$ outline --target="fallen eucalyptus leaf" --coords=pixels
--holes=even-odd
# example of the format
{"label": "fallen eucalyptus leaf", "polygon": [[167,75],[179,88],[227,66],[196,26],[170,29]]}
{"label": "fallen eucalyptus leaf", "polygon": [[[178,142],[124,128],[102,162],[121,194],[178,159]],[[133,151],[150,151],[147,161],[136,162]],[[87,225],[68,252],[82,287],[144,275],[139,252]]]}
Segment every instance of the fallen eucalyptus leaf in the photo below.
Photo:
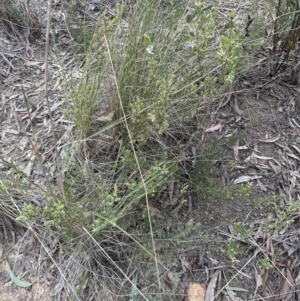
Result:
{"label": "fallen eucalyptus leaf", "polygon": [[218,269],[212,276],[210,281],[208,285],[205,297],[205,301],[211,301],[215,299],[216,295],[215,296],[215,291],[217,284],[218,279],[221,273],[220,269],[219,271]]}
{"label": "fallen eucalyptus leaf", "polygon": [[299,161],[300,161],[299,157],[298,157],[295,155],[291,153],[286,153],[288,156],[293,158]]}
{"label": "fallen eucalyptus leaf", "polygon": [[266,139],[259,139],[260,142],[271,143],[275,142],[280,139],[280,135],[277,136],[277,137]]}
{"label": "fallen eucalyptus leaf", "polygon": [[213,132],[219,130],[222,126],[223,125],[220,124],[216,125],[206,129],[204,132]]}
{"label": "fallen eucalyptus leaf", "polygon": [[295,145],[290,145],[297,151],[300,155],[300,149]]}
{"label": "fallen eucalyptus leaf", "polygon": [[263,177],[261,176],[242,176],[238,178],[233,181],[233,184],[238,184],[248,182],[251,180],[253,180],[258,179]]}
{"label": "fallen eucalyptus leaf", "polygon": [[232,292],[234,291],[228,290],[227,291],[228,296],[230,299],[227,298],[227,300],[236,301],[244,301],[244,300],[236,296],[236,293]]}
{"label": "fallen eucalyptus leaf", "polygon": [[270,160],[274,158],[272,157],[261,156],[254,154],[256,153],[251,154],[256,158],[264,160]]}

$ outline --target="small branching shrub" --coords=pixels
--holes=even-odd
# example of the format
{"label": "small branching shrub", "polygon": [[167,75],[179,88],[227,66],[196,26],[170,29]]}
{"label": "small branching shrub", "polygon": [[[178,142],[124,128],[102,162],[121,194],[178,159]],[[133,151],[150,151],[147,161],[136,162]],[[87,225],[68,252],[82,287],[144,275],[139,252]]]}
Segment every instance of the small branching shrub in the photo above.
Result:
{"label": "small branching shrub", "polygon": [[237,257],[243,253],[243,251],[241,247],[240,243],[233,239],[229,239],[229,240],[227,244],[227,248],[225,252],[228,257],[231,261],[237,261]]}
{"label": "small branching shrub", "polygon": [[[219,45],[214,42],[218,34],[218,22],[216,11],[212,9],[205,9],[202,3],[198,0],[195,10],[187,17],[185,4],[177,5],[175,11],[171,6],[167,6],[168,12],[158,9],[161,1],[139,2],[128,10],[128,27],[122,28],[122,17],[125,8],[118,7],[116,15],[111,21],[106,18],[101,20],[91,39],[86,56],[85,65],[79,84],[75,82],[70,90],[70,112],[75,122],[76,128],[81,134],[79,138],[84,139],[102,131],[93,127],[97,103],[101,102],[104,114],[113,113],[112,121],[116,124],[115,133],[122,138],[119,148],[120,158],[117,169],[122,171],[117,184],[96,183],[102,189],[95,189],[94,184],[90,184],[95,194],[94,198],[99,200],[100,191],[103,205],[98,207],[95,215],[87,209],[79,206],[78,210],[87,211],[94,233],[105,229],[106,221],[113,216],[113,224],[117,222],[144,203],[145,194],[152,197],[162,185],[173,179],[177,164],[159,149],[155,156],[156,160],[148,160],[153,154],[142,149],[154,134],[160,137],[177,121],[172,118],[173,103],[179,113],[182,107],[199,106],[199,94],[203,97],[217,95],[215,85],[217,81],[223,82],[226,76],[232,79],[237,73],[239,44],[238,37],[233,30],[234,22],[222,33],[224,37]],[[51,221],[57,219],[59,224],[67,219],[82,220],[73,211],[70,215],[70,205],[75,203],[71,185],[67,185],[70,192],[70,204],[63,204],[58,201],[51,204],[51,210],[44,210],[43,214]],[[143,175],[129,176],[138,170],[137,161]],[[181,100],[190,95],[189,103]],[[175,117],[185,119],[186,115],[179,116]],[[134,143],[135,152],[133,152],[131,143]],[[226,50],[226,57],[220,54]],[[91,197],[87,203],[94,203]],[[173,17],[165,18],[166,14]],[[219,78],[220,71],[223,78]]]}
{"label": "small branching shrub", "polygon": [[225,84],[232,84],[236,78],[241,62],[241,57],[243,52],[242,47],[238,33],[232,30],[227,36],[223,35],[221,37],[220,43],[220,47],[217,53],[217,57],[222,65],[220,74],[224,79]]}
{"label": "small branching shrub", "polygon": [[[161,1],[139,1],[131,6],[117,6],[114,18],[101,17],[90,40],[84,40],[85,58],[82,68],[73,72],[78,77],[66,78],[66,91],[69,101],[69,116],[74,120],[76,132],[81,140],[96,139],[98,134],[107,133],[107,128],[113,128],[112,134],[119,138],[120,143],[116,148],[118,153],[116,162],[106,168],[105,177],[97,178],[94,171],[97,163],[91,160],[90,165],[77,157],[80,147],[74,146],[70,151],[72,158],[66,156],[63,163],[65,196],[61,197],[48,187],[43,206],[39,207],[28,204],[23,207],[23,218],[31,220],[36,216],[50,227],[64,229],[76,236],[82,234],[80,230],[83,226],[90,231],[99,233],[109,225],[108,219],[115,224],[127,217],[137,209],[144,208],[145,195],[153,197],[160,186],[172,180],[178,164],[172,156],[159,149],[153,154],[146,146],[152,138],[159,139],[174,125],[186,120],[194,107],[198,107],[202,100],[209,96],[212,99],[220,94],[221,89],[233,82],[239,71],[242,52],[240,34],[235,25],[234,15],[230,16],[227,24],[220,32],[217,10],[206,6],[200,1],[196,1],[196,6],[188,11],[183,1],[176,4],[176,8],[168,4],[161,10]],[[195,175],[197,190],[213,189],[213,184],[206,174],[216,156],[201,156],[196,165],[198,171]],[[103,115],[107,117],[105,127],[95,125],[97,120],[104,120]]]}
{"label": "small branching shrub", "polygon": [[269,258],[266,256],[262,258],[259,261],[259,266],[261,270],[265,271],[269,270],[273,268],[273,265]]}
{"label": "small branching shrub", "polygon": [[213,63],[214,57],[210,54],[215,51],[214,41],[216,37],[216,32],[218,24],[218,17],[214,9],[206,9],[201,1],[196,1],[195,9],[191,14],[187,16],[185,23],[185,28],[187,40],[190,50],[190,55],[196,59],[196,67],[195,71],[196,79],[199,81],[201,90],[203,94],[208,96],[212,94],[214,90],[214,86],[217,80],[216,73],[212,73],[212,70],[217,66]]}

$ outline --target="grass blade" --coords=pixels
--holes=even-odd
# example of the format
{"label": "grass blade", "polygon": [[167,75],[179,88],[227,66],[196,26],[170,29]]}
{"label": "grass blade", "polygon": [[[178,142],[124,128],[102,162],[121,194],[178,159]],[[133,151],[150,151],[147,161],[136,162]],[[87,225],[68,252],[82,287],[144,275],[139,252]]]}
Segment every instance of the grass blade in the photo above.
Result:
{"label": "grass blade", "polygon": [[8,273],[11,278],[11,279],[17,286],[25,288],[30,287],[32,284],[28,282],[20,280],[20,279],[15,276],[9,265],[7,261],[6,262],[6,269]]}

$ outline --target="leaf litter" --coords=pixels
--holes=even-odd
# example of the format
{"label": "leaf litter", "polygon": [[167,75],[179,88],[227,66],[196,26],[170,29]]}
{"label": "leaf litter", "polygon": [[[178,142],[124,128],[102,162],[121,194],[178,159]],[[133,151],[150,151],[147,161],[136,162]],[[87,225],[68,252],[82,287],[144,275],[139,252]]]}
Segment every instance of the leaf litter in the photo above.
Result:
{"label": "leaf litter", "polygon": [[[292,87],[282,85],[278,79],[268,86],[266,90],[270,89],[280,98],[258,99],[253,94],[253,98],[247,94],[247,102],[240,102],[238,106],[236,102],[229,99],[235,95],[233,91],[223,107],[223,111],[216,114],[216,119],[211,122],[218,125],[210,127],[197,137],[205,143],[209,136],[204,139],[204,132],[213,135],[221,141],[233,136],[224,133],[232,132],[238,127],[239,136],[237,141],[231,149],[231,156],[227,157],[228,162],[232,157],[236,163],[234,169],[229,170],[223,163],[221,173],[224,182],[236,185],[252,182],[257,191],[261,191],[260,196],[279,195],[283,213],[291,204],[292,200],[300,200],[299,169],[300,142],[299,127],[289,122],[292,118],[297,118],[300,114],[300,93]],[[279,217],[267,206],[265,210],[261,215],[264,219],[257,219],[253,222],[249,221],[255,225],[246,239],[235,232],[233,226],[228,234],[221,230],[221,234],[243,244],[246,250],[244,256],[237,261],[228,265],[215,259],[216,266],[211,266],[209,259],[205,255],[202,262],[203,277],[198,284],[207,287],[206,294],[210,300],[268,300],[298,300],[299,296],[300,272],[300,252],[298,244],[300,237],[300,219],[299,208],[295,208],[293,212],[285,218],[284,228],[272,229],[268,231],[262,226],[266,217],[270,225],[276,225]],[[202,222],[209,220],[209,207],[212,207],[211,222],[207,222],[207,226],[212,228],[220,223],[222,219],[226,219],[225,210],[228,205],[206,201],[210,204],[204,204],[200,206]],[[199,272],[199,267],[189,261],[188,267],[181,262],[183,274],[192,274],[194,278]],[[264,76],[249,78],[246,85],[253,86],[264,86]],[[225,278],[215,276],[218,269],[230,272],[235,285],[231,285]],[[243,113],[241,117],[228,121],[227,117],[233,113],[238,114]],[[281,101],[286,98],[291,95],[292,102],[286,104]],[[199,149],[193,151],[191,146],[192,158],[197,157]],[[246,125],[240,131],[239,123]],[[240,86],[237,90],[241,91],[246,87]],[[243,91],[237,97],[243,98]],[[220,210],[220,218],[215,214]],[[200,215],[195,212],[192,217]],[[237,214],[230,214],[236,218]],[[288,110],[288,115],[283,114]],[[291,111],[288,106],[293,107]]]}

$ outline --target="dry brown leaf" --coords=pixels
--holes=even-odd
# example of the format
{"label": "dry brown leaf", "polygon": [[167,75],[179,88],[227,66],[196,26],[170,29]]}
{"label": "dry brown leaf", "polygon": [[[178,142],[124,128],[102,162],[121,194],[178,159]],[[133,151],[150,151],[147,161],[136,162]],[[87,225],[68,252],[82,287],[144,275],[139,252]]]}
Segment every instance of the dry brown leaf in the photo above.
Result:
{"label": "dry brown leaf", "polygon": [[279,165],[274,164],[272,161],[270,162],[269,163],[269,164],[275,173],[276,174],[280,172],[281,170],[281,166]]}
{"label": "dry brown leaf", "polygon": [[51,293],[50,296],[52,297],[60,293],[62,290],[64,286],[64,285],[63,281],[59,281],[61,282],[56,283],[55,287],[53,288]]}
{"label": "dry brown leaf", "polygon": [[31,175],[33,169],[34,163],[33,164],[35,156],[32,156],[29,160],[29,161],[23,171],[28,177]]}
{"label": "dry brown leaf", "polygon": [[288,147],[277,142],[275,144],[286,151],[290,153],[292,153],[292,150]]}
{"label": "dry brown leaf", "polygon": [[236,111],[238,115],[243,115],[241,109],[240,111],[238,104],[236,96],[234,99],[234,105],[235,111]]}
{"label": "dry brown leaf", "polygon": [[259,139],[260,142],[268,143],[272,143],[275,142],[280,139],[280,135],[276,136],[278,137],[275,137],[267,139]]}
{"label": "dry brown leaf", "polygon": [[212,126],[209,128],[203,131],[202,136],[202,138],[201,138],[203,142],[204,136],[204,134],[207,133],[214,132],[220,129],[221,127],[222,129],[222,125],[221,124],[217,124],[217,125]]}
{"label": "dry brown leaf", "polygon": [[295,279],[295,284],[298,285],[300,284],[300,271],[299,269],[297,277]]}
{"label": "dry brown leaf", "polygon": [[299,128],[300,128],[300,126],[293,117],[292,119],[291,117],[291,120],[293,123],[294,124]]}
{"label": "dry brown leaf", "polygon": [[175,207],[176,208],[172,210],[172,213],[173,215],[178,213],[178,212],[181,208],[187,201],[186,199],[182,199],[179,204]]}
{"label": "dry brown leaf", "polygon": [[[292,275],[292,273],[288,267],[288,265],[285,270],[286,270],[286,277],[282,286],[280,289],[279,293],[280,299],[281,300],[285,299],[291,291],[293,286],[295,283],[294,279]],[[285,274],[284,272],[283,274]]]}
{"label": "dry brown leaf", "polygon": [[295,98],[294,97],[289,101],[288,105],[292,107],[293,109],[295,106]]}
{"label": "dry brown leaf", "polygon": [[268,285],[268,282],[269,278],[273,271],[273,269],[268,269],[270,270],[266,270],[263,276],[262,281],[262,292],[263,296],[268,296],[270,295],[267,289]]}
{"label": "dry brown leaf", "polygon": [[19,144],[19,148],[22,150],[20,151],[24,151],[29,142],[29,137],[26,135],[25,135],[20,139]]}
{"label": "dry brown leaf", "polygon": [[186,260],[184,256],[180,256],[179,258],[181,262],[181,266],[184,273],[187,272],[188,269],[191,273],[192,272],[192,268],[190,263]]}
{"label": "dry brown leaf", "polygon": [[28,67],[35,66],[41,64],[41,62],[35,61],[25,61],[24,64],[24,66]]}
{"label": "dry brown leaf", "polygon": [[168,271],[167,276],[170,281],[174,287],[177,287],[179,283],[180,280],[178,276],[176,276],[178,277],[174,276],[174,273],[170,271]]}
{"label": "dry brown leaf", "polygon": [[300,155],[300,149],[295,145],[290,145],[297,151]]}
{"label": "dry brown leaf", "polygon": [[297,160],[300,161],[300,158],[295,155],[291,153],[287,153],[288,156]]}
{"label": "dry brown leaf", "polygon": [[227,290],[228,298],[229,296],[230,300],[235,301],[244,301],[244,300],[236,296],[236,293],[231,290]]}
{"label": "dry brown leaf", "polygon": [[289,286],[293,286],[295,285],[295,281],[292,270],[291,265],[291,260],[289,260],[287,266],[287,279]]}
{"label": "dry brown leaf", "polygon": [[233,184],[238,184],[248,182],[252,180],[258,179],[263,177],[261,176],[242,176],[238,178],[233,181]]}
{"label": "dry brown leaf", "polygon": [[191,283],[187,290],[187,300],[190,301],[204,301],[205,299],[206,289],[201,285],[197,283]]}
{"label": "dry brown leaf", "polygon": [[213,132],[218,130],[223,126],[220,124],[213,126],[205,130],[204,132]]}
{"label": "dry brown leaf", "polygon": [[252,153],[253,156],[258,159],[265,160],[270,160],[274,158],[272,157],[261,156],[254,154],[256,153]]}
{"label": "dry brown leaf", "polygon": [[191,148],[191,151],[193,155],[194,159],[192,161],[192,167],[194,168],[197,161],[196,159],[197,155],[196,149],[193,145]]}
{"label": "dry brown leaf", "polygon": [[247,166],[237,165],[235,167],[236,170],[244,170],[248,168]]}
{"label": "dry brown leaf", "polygon": [[205,301],[210,301],[214,300],[215,296],[215,290],[218,278],[221,272],[221,270],[217,270],[213,275],[208,285],[206,294],[205,299]]}
{"label": "dry brown leaf", "polygon": [[[299,262],[299,259],[297,254],[296,257],[290,267],[291,270],[294,270],[297,266]],[[296,280],[295,283],[296,285]]]}
{"label": "dry brown leaf", "polygon": [[226,99],[222,104],[219,104],[218,109],[219,109],[225,106],[229,102],[234,91],[233,86],[232,84],[230,87],[230,93],[229,91]]}
{"label": "dry brown leaf", "polygon": [[237,123],[242,119],[241,116],[237,116],[236,120],[234,121]]}
{"label": "dry brown leaf", "polygon": [[239,140],[237,140],[235,145],[234,146],[234,158],[238,163],[239,159],[238,157],[239,151]]}
{"label": "dry brown leaf", "polygon": [[262,278],[258,271],[255,269],[255,273],[256,287],[254,296],[254,298],[258,290],[262,285]]}
{"label": "dry brown leaf", "polygon": [[225,112],[220,112],[220,115],[219,116],[223,118],[228,119],[234,117],[234,114]]}
{"label": "dry brown leaf", "polygon": [[171,182],[170,182],[167,184],[168,188],[169,200],[171,201],[173,200],[174,188],[174,181],[173,181]]}
{"label": "dry brown leaf", "polygon": [[264,184],[258,179],[256,179],[257,181],[257,183],[259,187],[261,190],[262,191],[266,192],[268,190]]}

